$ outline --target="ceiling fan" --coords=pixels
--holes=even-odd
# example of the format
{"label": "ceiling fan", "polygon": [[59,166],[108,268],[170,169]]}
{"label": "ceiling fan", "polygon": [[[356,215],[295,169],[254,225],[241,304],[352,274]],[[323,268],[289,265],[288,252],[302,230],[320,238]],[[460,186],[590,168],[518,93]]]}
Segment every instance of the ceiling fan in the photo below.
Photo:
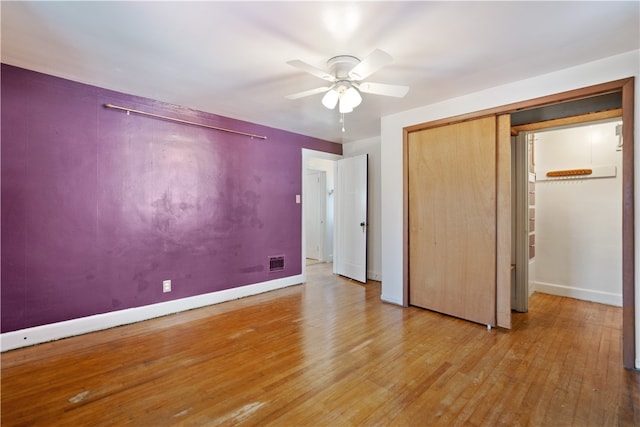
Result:
{"label": "ceiling fan", "polygon": [[332,110],[338,104],[340,113],[348,113],[361,103],[362,99],[360,93],[366,93],[400,98],[405,96],[409,90],[408,86],[395,85],[362,81],[393,60],[388,53],[376,48],[372,53],[362,60],[350,55],[341,55],[330,58],[327,62],[327,70],[323,70],[299,60],[287,61],[288,64],[331,83],[330,85],[304,91],[285,96],[289,99],[296,99],[326,92],[322,100],[323,105]]}

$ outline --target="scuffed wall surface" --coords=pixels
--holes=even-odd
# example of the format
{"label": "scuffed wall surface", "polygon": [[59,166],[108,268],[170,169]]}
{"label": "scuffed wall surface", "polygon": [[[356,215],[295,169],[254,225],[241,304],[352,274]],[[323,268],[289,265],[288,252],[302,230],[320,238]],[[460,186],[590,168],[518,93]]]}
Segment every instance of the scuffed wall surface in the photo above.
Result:
{"label": "scuffed wall surface", "polygon": [[[301,205],[295,203],[295,194],[301,194],[301,147],[341,154],[341,145],[103,89],[2,65],[2,332],[10,331],[257,283],[301,273]],[[106,102],[163,115],[268,136],[266,141],[103,108]],[[285,271],[269,272],[268,256],[285,255]],[[162,280],[172,279],[172,293],[162,293]]]}

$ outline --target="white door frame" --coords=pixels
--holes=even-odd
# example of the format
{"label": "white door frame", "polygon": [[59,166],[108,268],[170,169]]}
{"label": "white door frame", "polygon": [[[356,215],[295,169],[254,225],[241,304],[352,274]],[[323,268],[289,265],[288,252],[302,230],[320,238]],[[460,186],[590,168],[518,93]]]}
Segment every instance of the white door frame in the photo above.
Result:
{"label": "white door frame", "polygon": [[527,146],[528,132],[520,132],[516,137],[515,146],[515,182],[511,183],[514,186],[516,195],[515,204],[515,233],[513,242],[515,246],[515,280],[513,292],[512,309],[521,312],[528,312],[528,300],[530,295],[529,280],[529,230],[528,181],[528,155]]}

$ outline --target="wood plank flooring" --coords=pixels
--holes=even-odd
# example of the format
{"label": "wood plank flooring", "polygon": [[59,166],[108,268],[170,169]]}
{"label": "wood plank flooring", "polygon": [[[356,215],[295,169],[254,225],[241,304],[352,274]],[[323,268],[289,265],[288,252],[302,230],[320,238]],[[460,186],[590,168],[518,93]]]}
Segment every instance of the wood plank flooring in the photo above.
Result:
{"label": "wood plank flooring", "polygon": [[135,324],[4,353],[1,357],[1,426],[107,426],[120,425],[153,426],[182,425],[338,426],[349,425],[378,426],[636,426],[640,425],[640,372],[623,370],[621,358],[621,308],[535,293],[530,300],[530,313],[513,315],[513,330],[494,329],[413,307],[403,308],[380,302],[380,282],[370,282],[365,285],[332,275],[328,264],[308,266],[308,283],[252,297]]}

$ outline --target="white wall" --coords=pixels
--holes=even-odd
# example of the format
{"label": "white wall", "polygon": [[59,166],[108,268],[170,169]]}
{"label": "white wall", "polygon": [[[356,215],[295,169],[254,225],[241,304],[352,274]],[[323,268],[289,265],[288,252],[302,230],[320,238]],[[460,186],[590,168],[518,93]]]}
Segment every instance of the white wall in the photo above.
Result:
{"label": "white wall", "polygon": [[345,158],[357,156],[363,154],[368,154],[368,213],[367,258],[367,278],[378,281],[382,280],[381,257],[381,201],[380,197],[381,191],[381,176],[380,137],[372,138],[343,144],[343,154]]}
{"label": "white wall", "polygon": [[[567,69],[516,82],[511,83],[400,113],[383,117],[381,121],[381,185],[382,227],[381,232],[382,254],[382,300],[399,304],[403,304],[403,155],[403,127],[540,97],[620,79],[635,76],[635,141],[639,141],[640,115],[640,51],[633,51]],[[640,309],[640,251],[636,251],[635,257],[636,285],[636,367],[640,368]],[[640,175],[640,150],[635,150],[635,183]],[[640,201],[640,185],[635,185],[635,199]],[[640,242],[640,227],[636,227],[635,241]],[[640,223],[640,208],[635,213],[635,224]]]}
{"label": "white wall", "polygon": [[[610,122],[536,133],[534,140],[535,169],[537,180],[535,190],[536,219],[535,224],[536,246],[535,256],[537,270],[530,275],[530,281],[536,291],[621,306],[622,300],[622,151],[617,151],[618,139],[615,133],[616,125],[622,121]],[[595,175],[602,170],[616,175],[597,178],[574,178],[546,179],[547,171],[573,169],[591,168]]]}

